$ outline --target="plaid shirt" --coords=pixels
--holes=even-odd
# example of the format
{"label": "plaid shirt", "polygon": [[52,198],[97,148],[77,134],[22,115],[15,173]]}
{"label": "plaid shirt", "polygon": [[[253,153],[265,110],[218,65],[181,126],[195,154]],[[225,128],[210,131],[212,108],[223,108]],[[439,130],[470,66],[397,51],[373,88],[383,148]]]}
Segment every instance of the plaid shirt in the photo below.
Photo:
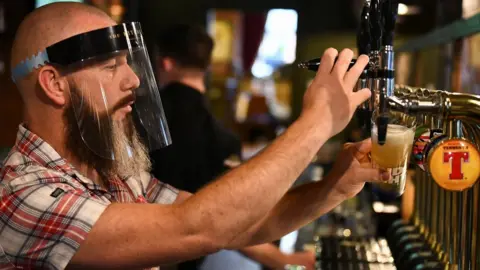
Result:
{"label": "plaid shirt", "polygon": [[39,137],[20,125],[16,143],[14,147],[4,162],[4,166],[0,171],[0,269],[64,269],[67,265],[102,213],[111,202],[133,203],[149,203],[170,204],[175,201],[178,191],[145,173],[140,180],[130,178],[123,181],[119,179],[111,179],[108,191],[102,188],[80,174],[47,143]]}

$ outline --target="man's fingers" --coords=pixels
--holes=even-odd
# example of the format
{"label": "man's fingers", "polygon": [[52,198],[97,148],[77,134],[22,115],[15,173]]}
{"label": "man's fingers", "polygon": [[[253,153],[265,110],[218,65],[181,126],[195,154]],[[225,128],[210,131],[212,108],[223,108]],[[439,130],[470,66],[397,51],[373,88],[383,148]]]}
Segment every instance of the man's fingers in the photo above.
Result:
{"label": "man's fingers", "polygon": [[367,138],[369,139],[363,139],[365,140],[355,143],[354,145],[357,151],[358,152],[363,154],[367,154],[371,151],[372,143],[371,138]]}
{"label": "man's fingers", "polygon": [[338,55],[338,51],[337,50],[333,48],[328,48],[324,53],[321,59],[320,65],[317,74],[330,74],[334,66],[335,60]]}
{"label": "man's fingers", "polygon": [[353,88],[356,84],[360,76],[369,62],[369,57],[366,55],[360,55],[357,59],[356,63],[353,66],[346,74],[344,78],[344,81],[348,86]]}
{"label": "man's fingers", "polygon": [[369,138],[362,141],[354,143],[349,143],[345,144],[345,148],[350,149],[350,150],[354,157],[356,159],[361,163],[366,158],[370,152],[371,151],[372,143],[370,138]]}
{"label": "man's fingers", "polygon": [[366,88],[365,88],[361,90],[354,93],[353,92],[352,101],[354,106],[357,107],[369,99],[371,95],[371,93],[370,89]]}
{"label": "man's fingers", "polygon": [[357,174],[356,174],[358,178],[357,180],[365,182],[384,182],[389,180],[390,178],[390,172],[378,169],[368,168],[362,168],[358,170]]}
{"label": "man's fingers", "polygon": [[338,77],[343,79],[346,73],[353,58],[353,51],[349,49],[344,49],[340,53],[333,69],[332,73],[336,74]]}

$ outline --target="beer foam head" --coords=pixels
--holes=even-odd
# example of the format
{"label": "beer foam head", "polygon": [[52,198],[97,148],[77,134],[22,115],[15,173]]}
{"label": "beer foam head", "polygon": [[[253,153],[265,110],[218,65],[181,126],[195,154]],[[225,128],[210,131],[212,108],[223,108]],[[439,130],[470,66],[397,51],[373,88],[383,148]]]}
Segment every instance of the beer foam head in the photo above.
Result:
{"label": "beer foam head", "polygon": [[[393,124],[389,124],[388,126],[386,139],[386,143],[391,144],[402,144],[406,145],[411,144],[413,143],[414,135],[414,129],[410,128],[400,125]],[[378,129],[376,127],[372,129],[372,138],[374,142],[378,142]]]}

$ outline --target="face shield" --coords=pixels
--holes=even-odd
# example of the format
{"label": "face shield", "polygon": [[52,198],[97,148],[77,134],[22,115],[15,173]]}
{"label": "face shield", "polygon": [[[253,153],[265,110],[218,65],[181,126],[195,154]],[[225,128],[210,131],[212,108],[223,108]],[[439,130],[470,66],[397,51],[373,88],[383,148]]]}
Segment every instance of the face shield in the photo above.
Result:
{"label": "face shield", "polygon": [[[131,139],[134,133],[139,134],[143,144],[151,151],[169,145],[171,141],[157,85],[139,23],[134,22],[121,24],[73,36],[48,47],[43,51],[18,65],[13,71],[12,77],[14,81],[28,74],[34,69],[44,65],[50,65],[57,67],[62,76],[65,76],[70,96],[70,105],[75,117],[81,137],[88,148],[100,157],[115,160],[119,148],[130,156],[135,155],[131,143]],[[112,138],[117,136],[115,130],[122,130],[124,139]]]}

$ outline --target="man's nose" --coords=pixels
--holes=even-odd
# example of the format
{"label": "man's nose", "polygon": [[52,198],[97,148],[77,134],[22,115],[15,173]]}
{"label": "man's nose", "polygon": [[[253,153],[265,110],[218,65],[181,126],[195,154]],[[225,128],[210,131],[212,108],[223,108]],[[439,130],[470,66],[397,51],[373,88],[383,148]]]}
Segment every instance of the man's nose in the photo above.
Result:
{"label": "man's nose", "polygon": [[132,68],[128,65],[126,65],[126,73],[124,78],[122,82],[122,90],[127,91],[129,90],[132,91],[136,89],[140,86],[140,80],[139,78]]}

